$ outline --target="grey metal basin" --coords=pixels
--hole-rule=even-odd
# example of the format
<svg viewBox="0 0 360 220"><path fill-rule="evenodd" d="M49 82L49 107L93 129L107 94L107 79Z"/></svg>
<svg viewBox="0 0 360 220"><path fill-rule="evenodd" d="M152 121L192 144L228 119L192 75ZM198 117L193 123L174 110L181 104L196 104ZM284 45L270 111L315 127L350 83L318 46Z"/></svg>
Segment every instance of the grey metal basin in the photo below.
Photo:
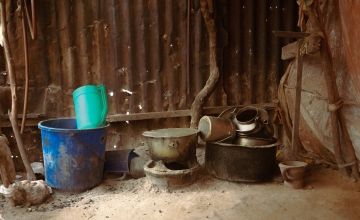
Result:
<svg viewBox="0 0 360 220"><path fill-rule="evenodd" d="M185 161L196 155L195 152L198 138L197 137L198 132L196 129L188 128L168 128L166 129L151 130L143 133L144 138L145 137L152 159L156 161L158 160L162 160L166 162Z"/></svg>

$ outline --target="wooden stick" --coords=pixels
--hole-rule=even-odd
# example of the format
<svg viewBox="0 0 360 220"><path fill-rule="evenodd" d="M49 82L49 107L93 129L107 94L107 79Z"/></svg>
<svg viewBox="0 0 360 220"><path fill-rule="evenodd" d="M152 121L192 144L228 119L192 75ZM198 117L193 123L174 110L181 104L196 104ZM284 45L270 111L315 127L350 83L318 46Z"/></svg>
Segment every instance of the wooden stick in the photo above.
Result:
<svg viewBox="0 0 360 220"><path fill-rule="evenodd" d="M7 26L5 14L5 0L0 0L1 23L3 26L2 32L3 36L3 43L6 61L9 76L10 86L12 98L11 112L9 112L9 116L10 120L16 140L20 154L24 164L27 174L27 180L34 180L36 179L33 171L27 157L23 144L17 123L16 119L17 115L17 108L16 103L17 105L16 86L16 80L14 71L13 66L13 62L11 53L8 40L7 30Z"/></svg>
<svg viewBox="0 0 360 220"><path fill-rule="evenodd" d="M293 38L297 38L304 39L302 38L306 37L310 35L310 33L302 32L284 31L272 31L272 32L276 37Z"/></svg>
<svg viewBox="0 0 360 220"><path fill-rule="evenodd" d="M210 14L213 10L212 3L211 5L211 0L200 0L201 11L209 35L210 57L210 75L205 85L196 97L191 107L191 118L190 127L197 128L200 117L202 113L202 108L205 102L209 96L214 90L218 81L220 74L217 64L216 46L217 44L216 28L215 21L212 15Z"/></svg>
<svg viewBox="0 0 360 220"><path fill-rule="evenodd" d="M23 34L24 57L25 59L25 80L24 97L23 110L22 114L21 131L20 129L21 134L23 133L26 121L28 101L29 78L29 66L28 51L27 34L25 20L25 11L24 7L26 7L23 1L21 1L22 24Z"/></svg>
<svg viewBox="0 0 360 220"><path fill-rule="evenodd" d="M14 135L17 143L20 154L26 170L27 174L27 179L30 180L36 180L36 178L29 161L26 154L23 143L16 120L11 112L9 112L9 117L11 124L13 128Z"/></svg>
<svg viewBox="0 0 360 220"><path fill-rule="evenodd" d="M27 19L28 23L29 31L30 29L31 38L34 40L36 37L36 21L35 4L35 0L31 0L31 10L32 14L31 15L31 19L30 17L27 5L27 1L25 0L20 0L24 2L24 8L22 9L25 9Z"/></svg>
<svg viewBox="0 0 360 220"><path fill-rule="evenodd" d="M299 139L299 133L300 107L301 101L302 81L302 75L303 61L303 57L300 51L303 40L304 39L299 39L298 41L298 45L297 58L296 56L297 62L297 72L296 91L295 100L294 115L294 119L292 133L292 151L295 157L296 155L297 157L299 151L298 147Z"/></svg>

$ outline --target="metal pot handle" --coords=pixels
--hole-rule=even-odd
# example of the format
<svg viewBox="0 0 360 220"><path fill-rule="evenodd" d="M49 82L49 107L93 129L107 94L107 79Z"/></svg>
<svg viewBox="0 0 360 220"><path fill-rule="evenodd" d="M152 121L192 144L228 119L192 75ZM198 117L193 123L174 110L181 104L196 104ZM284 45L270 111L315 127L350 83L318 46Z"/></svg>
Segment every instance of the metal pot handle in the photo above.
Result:
<svg viewBox="0 0 360 220"><path fill-rule="evenodd" d="M222 142L227 140L234 137L232 136L234 135L231 135L227 137L218 141L215 142Z"/></svg>
<svg viewBox="0 0 360 220"><path fill-rule="evenodd" d="M177 142L172 142L168 144L168 147L171 148L175 148L175 150L178 146L178 142L176 141Z"/></svg>
<svg viewBox="0 0 360 220"><path fill-rule="evenodd" d="M226 109L221 112L218 117L220 118L224 116L223 115L227 112L232 110L233 111L229 114L231 115L236 114L234 113L238 110L237 109L236 107L230 107Z"/></svg>

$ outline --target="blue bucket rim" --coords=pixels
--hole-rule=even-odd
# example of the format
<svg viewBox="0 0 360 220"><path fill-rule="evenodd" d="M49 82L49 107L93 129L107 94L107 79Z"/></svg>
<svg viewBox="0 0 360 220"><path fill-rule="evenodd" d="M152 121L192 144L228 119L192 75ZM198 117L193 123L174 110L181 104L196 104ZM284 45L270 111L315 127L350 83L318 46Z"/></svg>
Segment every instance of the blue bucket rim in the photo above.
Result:
<svg viewBox="0 0 360 220"><path fill-rule="evenodd" d="M76 118L70 117L63 117L61 118L55 118L43 120L38 123L38 127L40 130L44 130L56 132L70 132L68 131L75 132L92 131L101 130L106 128L110 126L110 125L107 121L106 124L104 126L95 128L77 129L72 129L58 128L54 128L42 125L42 123L50 121L60 120L64 119L69 120L69 119L77 121L76 120Z"/></svg>

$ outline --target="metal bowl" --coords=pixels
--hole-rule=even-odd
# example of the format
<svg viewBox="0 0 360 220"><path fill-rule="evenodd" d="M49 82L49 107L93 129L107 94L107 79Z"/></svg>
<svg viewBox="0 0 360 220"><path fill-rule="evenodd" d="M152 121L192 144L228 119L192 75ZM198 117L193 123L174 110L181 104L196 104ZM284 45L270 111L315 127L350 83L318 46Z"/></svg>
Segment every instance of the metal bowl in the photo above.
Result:
<svg viewBox="0 0 360 220"><path fill-rule="evenodd" d="M196 129L188 128L169 128L165 129L151 130L143 133L143 135L146 139L150 154L152 159L156 161L161 160L165 162L169 162L184 161L191 159L196 156L195 152L198 139L197 136L198 132Z"/></svg>

